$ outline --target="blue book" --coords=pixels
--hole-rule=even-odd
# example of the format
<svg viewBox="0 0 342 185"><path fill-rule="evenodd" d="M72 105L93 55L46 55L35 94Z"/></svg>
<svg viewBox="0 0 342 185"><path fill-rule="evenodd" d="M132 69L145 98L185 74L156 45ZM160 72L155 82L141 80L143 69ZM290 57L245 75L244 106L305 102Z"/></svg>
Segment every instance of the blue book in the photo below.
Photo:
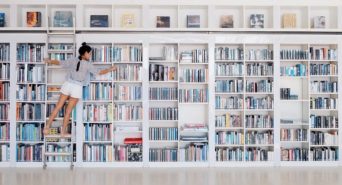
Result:
<svg viewBox="0 0 342 185"><path fill-rule="evenodd" d="M90 27L108 27L108 15L91 15L90 18Z"/></svg>
<svg viewBox="0 0 342 185"><path fill-rule="evenodd" d="M0 27L5 27L5 13L0 12Z"/></svg>
<svg viewBox="0 0 342 185"><path fill-rule="evenodd" d="M72 11L57 11L55 12L54 21L54 27L72 27L73 25L73 20Z"/></svg>

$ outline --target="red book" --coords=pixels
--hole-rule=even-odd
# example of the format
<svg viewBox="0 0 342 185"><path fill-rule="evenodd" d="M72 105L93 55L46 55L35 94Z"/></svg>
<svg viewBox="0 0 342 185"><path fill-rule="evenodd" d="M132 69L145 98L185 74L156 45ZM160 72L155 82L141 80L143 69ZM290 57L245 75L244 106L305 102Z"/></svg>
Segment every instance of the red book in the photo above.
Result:
<svg viewBox="0 0 342 185"><path fill-rule="evenodd" d="M124 140L124 144L142 144L142 138L125 138Z"/></svg>

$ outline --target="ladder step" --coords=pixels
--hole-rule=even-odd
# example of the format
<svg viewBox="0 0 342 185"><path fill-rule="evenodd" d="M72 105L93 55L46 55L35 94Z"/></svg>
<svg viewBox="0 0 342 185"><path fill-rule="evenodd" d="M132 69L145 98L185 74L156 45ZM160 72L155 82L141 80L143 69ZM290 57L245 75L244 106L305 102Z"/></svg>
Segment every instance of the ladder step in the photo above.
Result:
<svg viewBox="0 0 342 185"><path fill-rule="evenodd" d="M61 139L66 138L71 138L72 137L71 134L66 134L68 135L64 135L64 137L61 137L61 135L45 135L45 138L48 139L59 138L63 138Z"/></svg>
<svg viewBox="0 0 342 185"><path fill-rule="evenodd" d="M45 155L48 156L69 156L73 154L71 153L63 152L57 153L59 152L46 152Z"/></svg>
<svg viewBox="0 0 342 185"><path fill-rule="evenodd" d="M72 36L76 34L72 32L73 33L66 33L60 32L58 33L48 33L48 35L68 35Z"/></svg>

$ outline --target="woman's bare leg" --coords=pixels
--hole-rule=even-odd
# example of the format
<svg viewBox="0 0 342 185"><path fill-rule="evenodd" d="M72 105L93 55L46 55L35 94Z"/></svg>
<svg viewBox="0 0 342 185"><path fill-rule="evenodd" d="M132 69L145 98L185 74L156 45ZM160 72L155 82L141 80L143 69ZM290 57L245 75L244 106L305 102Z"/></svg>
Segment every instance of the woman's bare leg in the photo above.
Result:
<svg viewBox="0 0 342 185"><path fill-rule="evenodd" d="M54 119L57 115L60 110L61 109L68 98L70 96L66 95L65 95L61 93L58 101L55 108L54 109L51 114L48 121L47 122L44 128L43 133L45 135L47 135L49 132L49 130Z"/></svg>
<svg viewBox="0 0 342 185"><path fill-rule="evenodd" d="M61 131L61 137L64 137L66 133L66 129L70 119L71 114L73 109L76 105L79 99L77 98L70 97L69 100L66 110L63 121L63 125Z"/></svg>

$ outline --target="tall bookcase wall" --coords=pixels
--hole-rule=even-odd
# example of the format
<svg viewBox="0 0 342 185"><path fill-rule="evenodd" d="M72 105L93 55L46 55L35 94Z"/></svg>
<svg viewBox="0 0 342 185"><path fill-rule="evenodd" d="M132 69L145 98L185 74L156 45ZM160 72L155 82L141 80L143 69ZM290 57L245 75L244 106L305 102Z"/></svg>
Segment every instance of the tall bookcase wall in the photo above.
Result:
<svg viewBox="0 0 342 185"><path fill-rule="evenodd" d="M317 31L332 32L337 32L342 28L342 24L338 18L342 13L340 5L338 1L327 2L321 1L310 1L300 2L290 1L282 2L281 0L272 2L259 1L253 2L244 2L240 4L220 1L214 2L208 1L174 2L159 2L157 3L152 0L145 2L129 2L121 1L111 4L105 1L94 4L86 2L79 4L75 2L68 2L64 4L54 3L42 3L39 1L31 0L27 2L4 0L0 5L0 12L5 13L4 20L4 27L0 27L0 30L24 30L22 29L41 31L48 30L72 30L74 24L77 31L96 31L111 30L126 31L137 30L142 31L146 30L157 31L261 31L298 31L313 32ZM38 22L27 21L28 14L33 21L36 15ZM40 14L32 14L33 17L26 12L40 12Z"/></svg>
<svg viewBox="0 0 342 185"><path fill-rule="evenodd" d="M340 86L338 74L339 48L341 40L340 36L292 35L232 35L214 34L192 35L186 38L181 34L155 34L152 38L146 34L103 34L77 34L77 46L86 40L94 49L92 61L96 65L106 68L116 64L118 71L101 76L92 76L91 85L85 88L81 108L77 110L75 147L76 165L81 166L201 166L288 165L338 165L340 160L340 128L338 124L340 100L338 90ZM46 44L42 34L28 34L24 38L17 38L12 34L3 34L11 40L4 39L2 46L10 47L10 72L9 80L11 93L9 103L6 99L0 103L10 105L8 122L10 135L2 143L7 146L9 164L3 161L0 165L19 166L41 166L40 152L44 150L41 131L50 108L56 100L58 88L61 84L65 74L55 66L47 66L40 62L40 51L51 57L68 57L70 42L62 39ZM132 108L135 114L130 117L119 109ZM49 159L52 165L60 161L64 162L71 159ZM23 114L25 108L42 114ZM2 62L1 74L5 70L6 62ZM129 160L136 157L139 162ZM35 111L40 107L44 111ZM325 40L317 40L318 36ZM125 155L131 151L131 156Z"/></svg>

